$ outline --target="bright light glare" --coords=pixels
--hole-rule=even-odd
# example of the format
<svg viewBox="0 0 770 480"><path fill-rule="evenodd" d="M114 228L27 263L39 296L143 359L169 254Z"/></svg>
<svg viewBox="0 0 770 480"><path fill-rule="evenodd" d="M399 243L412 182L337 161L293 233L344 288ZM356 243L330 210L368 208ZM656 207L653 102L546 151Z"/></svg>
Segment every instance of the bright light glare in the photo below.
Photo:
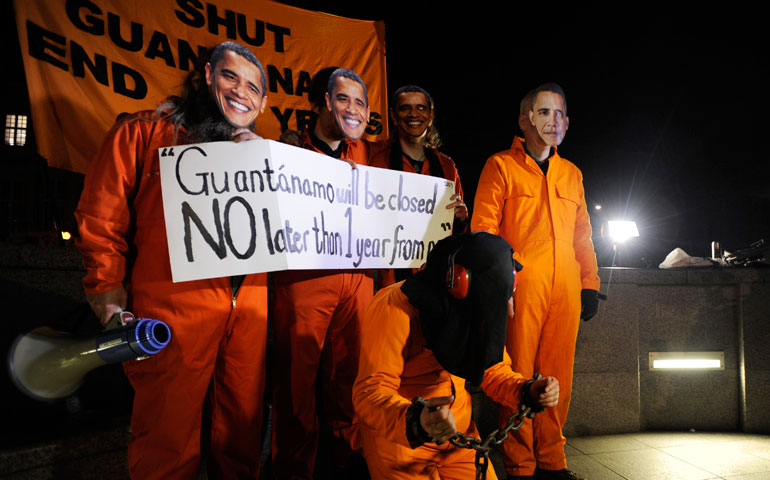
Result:
<svg viewBox="0 0 770 480"><path fill-rule="evenodd" d="M702 359L672 359L670 360L657 360L653 362L653 368L658 369L716 369L720 368L720 360Z"/></svg>
<svg viewBox="0 0 770 480"><path fill-rule="evenodd" d="M608 221L609 236L617 243L623 242L632 237L638 237L639 233L635 221Z"/></svg>
<svg viewBox="0 0 770 480"><path fill-rule="evenodd" d="M71 239L71 235L70 232L64 231L62 231L61 234L62 239L66 241Z"/></svg>
<svg viewBox="0 0 770 480"><path fill-rule="evenodd" d="M650 370L724 370L724 352L714 351L716 352L649 352Z"/></svg>
<svg viewBox="0 0 770 480"><path fill-rule="evenodd" d="M594 208L596 209L594 210L601 210L602 208L602 206L597 204Z"/></svg>

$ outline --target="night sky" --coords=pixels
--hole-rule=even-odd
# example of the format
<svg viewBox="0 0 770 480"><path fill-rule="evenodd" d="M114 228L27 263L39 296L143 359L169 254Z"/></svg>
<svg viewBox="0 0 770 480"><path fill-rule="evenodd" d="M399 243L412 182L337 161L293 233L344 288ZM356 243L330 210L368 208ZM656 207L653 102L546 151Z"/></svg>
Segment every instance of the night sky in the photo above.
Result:
<svg viewBox="0 0 770 480"><path fill-rule="evenodd" d="M712 239L720 241L726 250L738 250L763 237L770 241L770 168L759 147L767 135L768 79L767 28L759 12L727 2L728 12L705 8L703 3L675 10L625 3L606 8L527 6L522 2L468 2L465 9L450 7L448 2L344 2L284 1L291 5L353 18L385 21L389 92L404 84L418 84L432 93L436 104L436 122L445 143L441 150L455 158L467 197L471 201L482 166L490 155L509 147L517 130L518 102L527 91L546 81L557 81L566 91L571 126L559 151L582 170L588 205L602 204L601 214L590 209L595 230L607 219L623 218L637 221L641 235L623 251L627 266L657 265L673 247L681 247L694 256L708 256ZM25 88L17 38L6 29L3 34L11 53L4 81L6 92ZM602 258L605 247L600 240L596 246Z"/></svg>
<svg viewBox="0 0 770 480"><path fill-rule="evenodd" d="M350 17L385 21L389 92L408 82L421 85L433 94L445 151L456 160L467 197L472 197L484 161L495 152L508 148L517 130L518 102L527 91L549 80L561 84L567 95L570 128L559 152L582 169L588 203L602 205L601 214L591 211L595 231L607 219L624 218L637 221L641 235L625 250L625 265L656 265L676 246L695 256L709 256L711 240L720 241L726 250L738 250L763 237L770 241L770 168L759 147L767 129L764 114L768 108L767 43L759 13L745 10L718 11L694 4L693 10L654 9L646 5L616 4L615 9L560 8L544 4L468 2L468 10L454 9L444 2L388 2L384 9L350 2L332 9L323 2L298 1L285 3ZM496 5L515 5L501 11Z"/></svg>

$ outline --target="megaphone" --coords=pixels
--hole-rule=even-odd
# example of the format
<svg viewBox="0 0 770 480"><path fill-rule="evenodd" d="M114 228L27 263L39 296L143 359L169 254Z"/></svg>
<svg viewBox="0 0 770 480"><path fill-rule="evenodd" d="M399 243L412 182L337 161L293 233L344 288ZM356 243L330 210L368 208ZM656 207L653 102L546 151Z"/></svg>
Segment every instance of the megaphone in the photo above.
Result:
<svg viewBox="0 0 770 480"><path fill-rule="evenodd" d="M130 312L118 312L113 316L106 329L95 337L84 339L46 327L37 328L16 338L9 352L8 361L10 376L17 388L34 399L48 401L68 397L80 387L86 374L97 367L133 359L142 359L160 352L171 340L171 331L167 324L158 320L134 317ZM126 319L134 321L125 325Z"/></svg>

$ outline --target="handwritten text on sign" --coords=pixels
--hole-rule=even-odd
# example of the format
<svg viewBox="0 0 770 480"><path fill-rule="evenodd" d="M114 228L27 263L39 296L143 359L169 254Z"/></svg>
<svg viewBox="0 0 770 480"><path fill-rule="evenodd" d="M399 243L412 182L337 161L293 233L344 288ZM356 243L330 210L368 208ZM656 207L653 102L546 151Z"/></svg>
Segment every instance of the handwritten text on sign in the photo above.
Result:
<svg viewBox="0 0 770 480"><path fill-rule="evenodd" d="M175 282L207 278L290 269L411 268L420 267L435 243L451 233L453 211L446 208L454 191L453 182L434 177L361 166L355 171L346 163L314 152L267 140L224 142L169 147L160 150L162 193L172 275Z"/></svg>

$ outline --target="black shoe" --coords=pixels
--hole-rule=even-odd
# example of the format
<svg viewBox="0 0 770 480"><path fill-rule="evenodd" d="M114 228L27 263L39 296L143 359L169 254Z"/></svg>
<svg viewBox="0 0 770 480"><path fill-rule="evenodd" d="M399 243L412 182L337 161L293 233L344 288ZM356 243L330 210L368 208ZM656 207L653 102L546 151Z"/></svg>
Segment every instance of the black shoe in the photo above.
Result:
<svg viewBox="0 0 770 480"><path fill-rule="evenodd" d="M508 474L507 479L508 480L533 480L534 478L533 476L529 475L512 475Z"/></svg>
<svg viewBox="0 0 770 480"><path fill-rule="evenodd" d="M584 478L578 475L574 472L566 468L561 470L548 470L537 468L533 478L537 480L585 480Z"/></svg>

